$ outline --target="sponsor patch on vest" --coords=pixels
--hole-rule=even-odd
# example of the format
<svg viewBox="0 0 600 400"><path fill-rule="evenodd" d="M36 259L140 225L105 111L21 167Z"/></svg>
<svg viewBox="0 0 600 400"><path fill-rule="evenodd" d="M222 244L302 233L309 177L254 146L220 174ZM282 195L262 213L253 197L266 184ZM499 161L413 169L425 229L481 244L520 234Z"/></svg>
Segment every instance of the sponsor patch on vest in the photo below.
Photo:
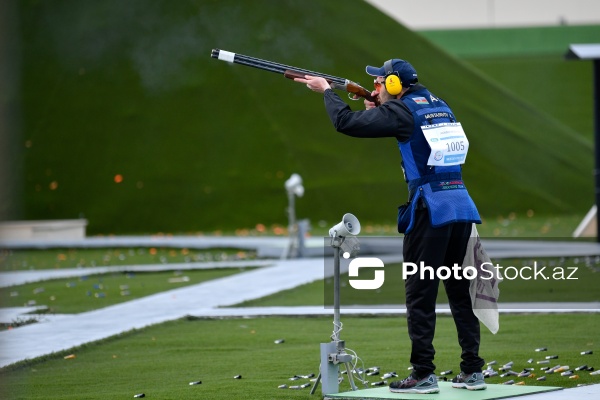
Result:
<svg viewBox="0 0 600 400"><path fill-rule="evenodd" d="M435 112L437 113L433 113L425 114L424 117L425 119L444 118L450 118L449 113L445 112Z"/></svg>
<svg viewBox="0 0 600 400"><path fill-rule="evenodd" d="M431 182L430 185L432 191L435 192L449 190L462 189L466 189L462 180L453 180L451 181L441 181Z"/></svg>
<svg viewBox="0 0 600 400"><path fill-rule="evenodd" d="M422 97L417 97L413 98L413 101L418 104L429 104L428 100L426 98Z"/></svg>

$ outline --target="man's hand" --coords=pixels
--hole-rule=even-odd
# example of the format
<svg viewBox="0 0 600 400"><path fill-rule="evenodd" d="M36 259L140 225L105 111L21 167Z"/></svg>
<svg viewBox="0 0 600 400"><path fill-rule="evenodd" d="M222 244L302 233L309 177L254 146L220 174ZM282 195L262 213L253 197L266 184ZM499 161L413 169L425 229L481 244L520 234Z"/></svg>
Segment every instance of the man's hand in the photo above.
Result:
<svg viewBox="0 0 600 400"><path fill-rule="evenodd" d="M305 79L299 78L295 78L294 81L306 84L307 87L313 91L320 93L322 93L326 90L331 88L330 84L322 77L316 77L308 75L305 75Z"/></svg>
<svg viewBox="0 0 600 400"><path fill-rule="evenodd" d="M369 101L365 99L364 102L365 107L368 111L369 110L376 107L376 104L373 102ZM376 90L372 92L371 95L375 97L380 93Z"/></svg>

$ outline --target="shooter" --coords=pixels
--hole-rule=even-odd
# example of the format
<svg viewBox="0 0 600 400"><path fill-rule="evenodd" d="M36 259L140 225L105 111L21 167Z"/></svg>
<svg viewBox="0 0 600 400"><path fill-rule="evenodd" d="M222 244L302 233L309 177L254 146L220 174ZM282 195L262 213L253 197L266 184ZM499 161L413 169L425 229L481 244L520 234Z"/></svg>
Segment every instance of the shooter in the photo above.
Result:
<svg viewBox="0 0 600 400"><path fill-rule="evenodd" d="M404 175L409 191L409 201L398 209L398 231L405 234L403 251L404 261L416 264L423 263L434 268L463 263L473 223L481 223L479 213L464 184L461 171L467 155L469 144L465 133L448 104L418 83L417 72L409 62L399 59L390 59L381 67L366 66L366 73L375 77L373 96L378 98L379 106L373 101L364 99L366 110L354 111L335 93L326 78L308 75L294 79L314 91L324 94L325 108L336 130L346 135L359 138L394 138L400 150ZM412 374L403 380L392 382L389 387L390 391L400 393L438 393L439 389L435 373L433 340L436 320L435 306L439 284L438 276L422 279L416 273L405 280L408 331L412 346L410 361L413 367ZM484 361L479 355L480 333L479 321L473 312L469 288L469 280L451 277L444 282L462 351L461 373L452 380L452 387L477 390L486 388L482 372Z"/></svg>

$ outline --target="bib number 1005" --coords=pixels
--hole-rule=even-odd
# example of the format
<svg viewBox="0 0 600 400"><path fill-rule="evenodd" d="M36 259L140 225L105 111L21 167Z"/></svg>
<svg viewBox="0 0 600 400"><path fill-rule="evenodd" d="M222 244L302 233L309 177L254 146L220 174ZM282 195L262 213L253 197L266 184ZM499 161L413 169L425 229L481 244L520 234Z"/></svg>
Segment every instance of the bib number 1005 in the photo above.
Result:
<svg viewBox="0 0 600 400"><path fill-rule="evenodd" d="M446 151L449 152L465 151L465 145L464 141L457 141L455 142L446 143L446 147L447 147Z"/></svg>
<svg viewBox="0 0 600 400"><path fill-rule="evenodd" d="M469 147L469 142L465 133L460 123L443 123L439 124L422 126L421 128L431 150L428 162L428 166L446 166L459 165L465 162Z"/></svg>

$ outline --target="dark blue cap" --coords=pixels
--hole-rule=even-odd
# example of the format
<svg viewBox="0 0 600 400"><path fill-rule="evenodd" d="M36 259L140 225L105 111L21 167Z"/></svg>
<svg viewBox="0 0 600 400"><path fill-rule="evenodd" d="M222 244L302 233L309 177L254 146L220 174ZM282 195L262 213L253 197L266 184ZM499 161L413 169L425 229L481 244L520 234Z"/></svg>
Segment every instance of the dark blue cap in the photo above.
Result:
<svg viewBox="0 0 600 400"><path fill-rule="evenodd" d="M404 60L400 59L393 59L386 62L384 66L380 67L366 66L366 73L372 76L381 76L385 77L389 72L396 72L400 78L404 87L408 87L414 85L418 81L417 77L417 73L413 66L408 62ZM390 65L391 63L391 70L386 72L386 67Z"/></svg>

